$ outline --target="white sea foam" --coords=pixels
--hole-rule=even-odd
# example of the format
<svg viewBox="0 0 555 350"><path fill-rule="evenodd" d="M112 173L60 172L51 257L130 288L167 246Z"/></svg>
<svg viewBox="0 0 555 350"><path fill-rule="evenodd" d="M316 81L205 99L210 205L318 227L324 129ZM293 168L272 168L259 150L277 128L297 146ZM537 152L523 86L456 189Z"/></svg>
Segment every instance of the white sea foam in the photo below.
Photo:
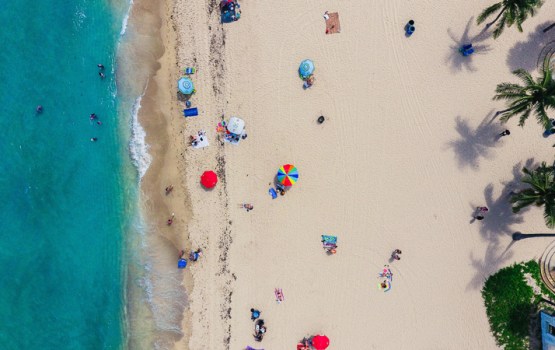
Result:
<svg viewBox="0 0 555 350"><path fill-rule="evenodd" d="M138 116L141 105L142 98L144 95L144 91L135 101L132 108L131 125L131 134L129 146L129 151L132 161L138 172L140 180L144 175L150 166L152 159L151 155L148 153L149 145L145 142L146 133L139 122Z"/></svg>
<svg viewBox="0 0 555 350"><path fill-rule="evenodd" d="M122 26L120 32L120 36L123 36L126 32L129 18L133 4L133 0L130 0L129 3L128 9L124 17L122 22Z"/></svg>

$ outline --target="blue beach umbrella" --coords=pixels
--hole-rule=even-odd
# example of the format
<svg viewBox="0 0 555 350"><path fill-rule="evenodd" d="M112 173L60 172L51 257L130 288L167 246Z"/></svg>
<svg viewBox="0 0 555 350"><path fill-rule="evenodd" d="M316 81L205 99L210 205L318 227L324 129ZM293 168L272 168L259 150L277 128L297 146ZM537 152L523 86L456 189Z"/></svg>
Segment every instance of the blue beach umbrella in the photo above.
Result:
<svg viewBox="0 0 555 350"><path fill-rule="evenodd" d="M183 77L179 79L178 83L178 87L181 92L186 95L192 94L194 90L193 82L188 78L187 77Z"/></svg>
<svg viewBox="0 0 555 350"><path fill-rule="evenodd" d="M306 79L311 75L313 74L315 68L314 65L313 61L309 59L307 59L302 61L299 67L299 74L301 78L302 79Z"/></svg>

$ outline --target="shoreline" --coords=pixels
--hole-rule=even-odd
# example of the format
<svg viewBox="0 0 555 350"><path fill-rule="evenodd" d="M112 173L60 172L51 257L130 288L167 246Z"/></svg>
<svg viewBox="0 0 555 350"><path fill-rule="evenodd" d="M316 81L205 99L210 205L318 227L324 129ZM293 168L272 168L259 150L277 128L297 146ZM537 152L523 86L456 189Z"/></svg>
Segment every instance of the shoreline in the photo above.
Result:
<svg viewBox="0 0 555 350"><path fill-rule="evenodd" d="M139 210L142 223L142 235L131 240L136 251L130 269L127 289L129 314L128 325L130 330L127 342L129 348L142 348L146 343L152 348L173 348L180 339L189 337L189 327L181 327L182 323L188 324L187 290L192 289L190 272L176 269L177 258L181 249L190 250L186 225L191 216L190 202L182 175L184 168L178 165L182 147L176 136L181 132L178 120L177 97L174 93L177 79L175 44L176 40L174 28L171 18L174 4L173 0L154 1L135 0L129 12L126 34L128 38L123 44L121 56L128 63L121 69L121 80L129 90L132 96L140 96L134 103L141 102L136 117L139 129L144 130L144 141L150 162L139 183ZM172 213L177 214L172 225L168 226L165 222ZM175 188L169 195L165 195L165 188L171 184Z"/></svg>

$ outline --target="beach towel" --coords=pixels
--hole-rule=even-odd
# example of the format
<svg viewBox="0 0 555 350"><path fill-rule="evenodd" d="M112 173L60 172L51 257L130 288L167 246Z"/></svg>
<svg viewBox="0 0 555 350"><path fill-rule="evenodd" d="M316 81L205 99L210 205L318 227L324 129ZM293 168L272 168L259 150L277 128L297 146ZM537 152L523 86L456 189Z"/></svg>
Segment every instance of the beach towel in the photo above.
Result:
<svg viewBox="0 0 555 350"><path fill-rule="evenodd" d="M338 13L328 13L329 19L328 17L325 21L326 25L326 34L329 34L340 33L341 29L340 24L339 17Z"/></svg>
<svg viewBox="0 0 555 350"><path fill-rule="evenodd" d="M391 270L388 266L384 266L383 270L379 274L379 278L386 278L390 281L392 281L393 274Z"/></svg>
<svg viewBox="0 0 555 350"><path fill-rule="evenodd" d="M269 191L268 191L272 198L272 199L276 199L277 197L277 193L274 188L270 188Z"/></svg>
<svg viewBox="0 0 555 350"><path fill-rule="evenodd" d="M207 137L205 136L207 135L202 135L204 136L199 136L196 141L192 143L192 147L196 149L204 148L209 146L209 142Z"/></svg>
<svg viewBox="0 0 555 350"><path fill-rule="evenodd" d="M337 243L337 238L336 236L326 235L322 235L322 241L325 246L327 244L332 245L336 245Z"/></svg>
<svg viewBox="0 0 555 350"><path fill-rule="evenodd" d="M241 136L239 135L228 133L224 135L224 141L235 145L238 145L241 140Z"/></svg>
<svg viewBox="0 0 555 350"><path fill-rule="evenodd" d="M280 302L284 301L284 296L281 288L275 288L275 292L276 300L278 303L282 303Z"/></svg>
<svg viewBox="0 0 555 350"><path fill-rule="evenodd" d="M184 117L193 117L198 115L198 110L195 106L195 108L188 108L183 110Z"/></svg>

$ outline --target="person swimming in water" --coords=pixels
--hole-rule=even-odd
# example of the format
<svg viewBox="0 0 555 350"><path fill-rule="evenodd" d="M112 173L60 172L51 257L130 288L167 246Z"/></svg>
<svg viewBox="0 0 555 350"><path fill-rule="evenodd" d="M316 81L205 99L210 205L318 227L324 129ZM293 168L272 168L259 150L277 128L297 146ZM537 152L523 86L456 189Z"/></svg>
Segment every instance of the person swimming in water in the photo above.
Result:
<svg viewBox="0 0 555 350"><path fill-rule="evenodd" d="M94 137L90 139L92 143L93 142L96 142L98 140L96 139L98 138Z"/></svg>
<svg viewBox="0 0 555 350"><path fill-rule="evenodd" d="M97 64L97 66L100 70L104 70L104 68L105 68L103 64Z"/></svg>
<svg viewBox="0 0 555 350"><path fill-rule="evenodd" d="M105 77L104 73L100 72L99 73L99 77L100 75L101 79L104 79Z"/></svg>
<svg viewBox="0 0 555 350"><path fill-rule="evenodd" d="M36 108L36 112L38 113L42 113L43 111L43 107L42 105L38 105Z"/></svg>
<svg viewBox="0 0 555 350"><path fill-rule="evenodd" d="M90 116L90 120L93 120L97 118L97 115L95 113L91 113Z"/></svg>

